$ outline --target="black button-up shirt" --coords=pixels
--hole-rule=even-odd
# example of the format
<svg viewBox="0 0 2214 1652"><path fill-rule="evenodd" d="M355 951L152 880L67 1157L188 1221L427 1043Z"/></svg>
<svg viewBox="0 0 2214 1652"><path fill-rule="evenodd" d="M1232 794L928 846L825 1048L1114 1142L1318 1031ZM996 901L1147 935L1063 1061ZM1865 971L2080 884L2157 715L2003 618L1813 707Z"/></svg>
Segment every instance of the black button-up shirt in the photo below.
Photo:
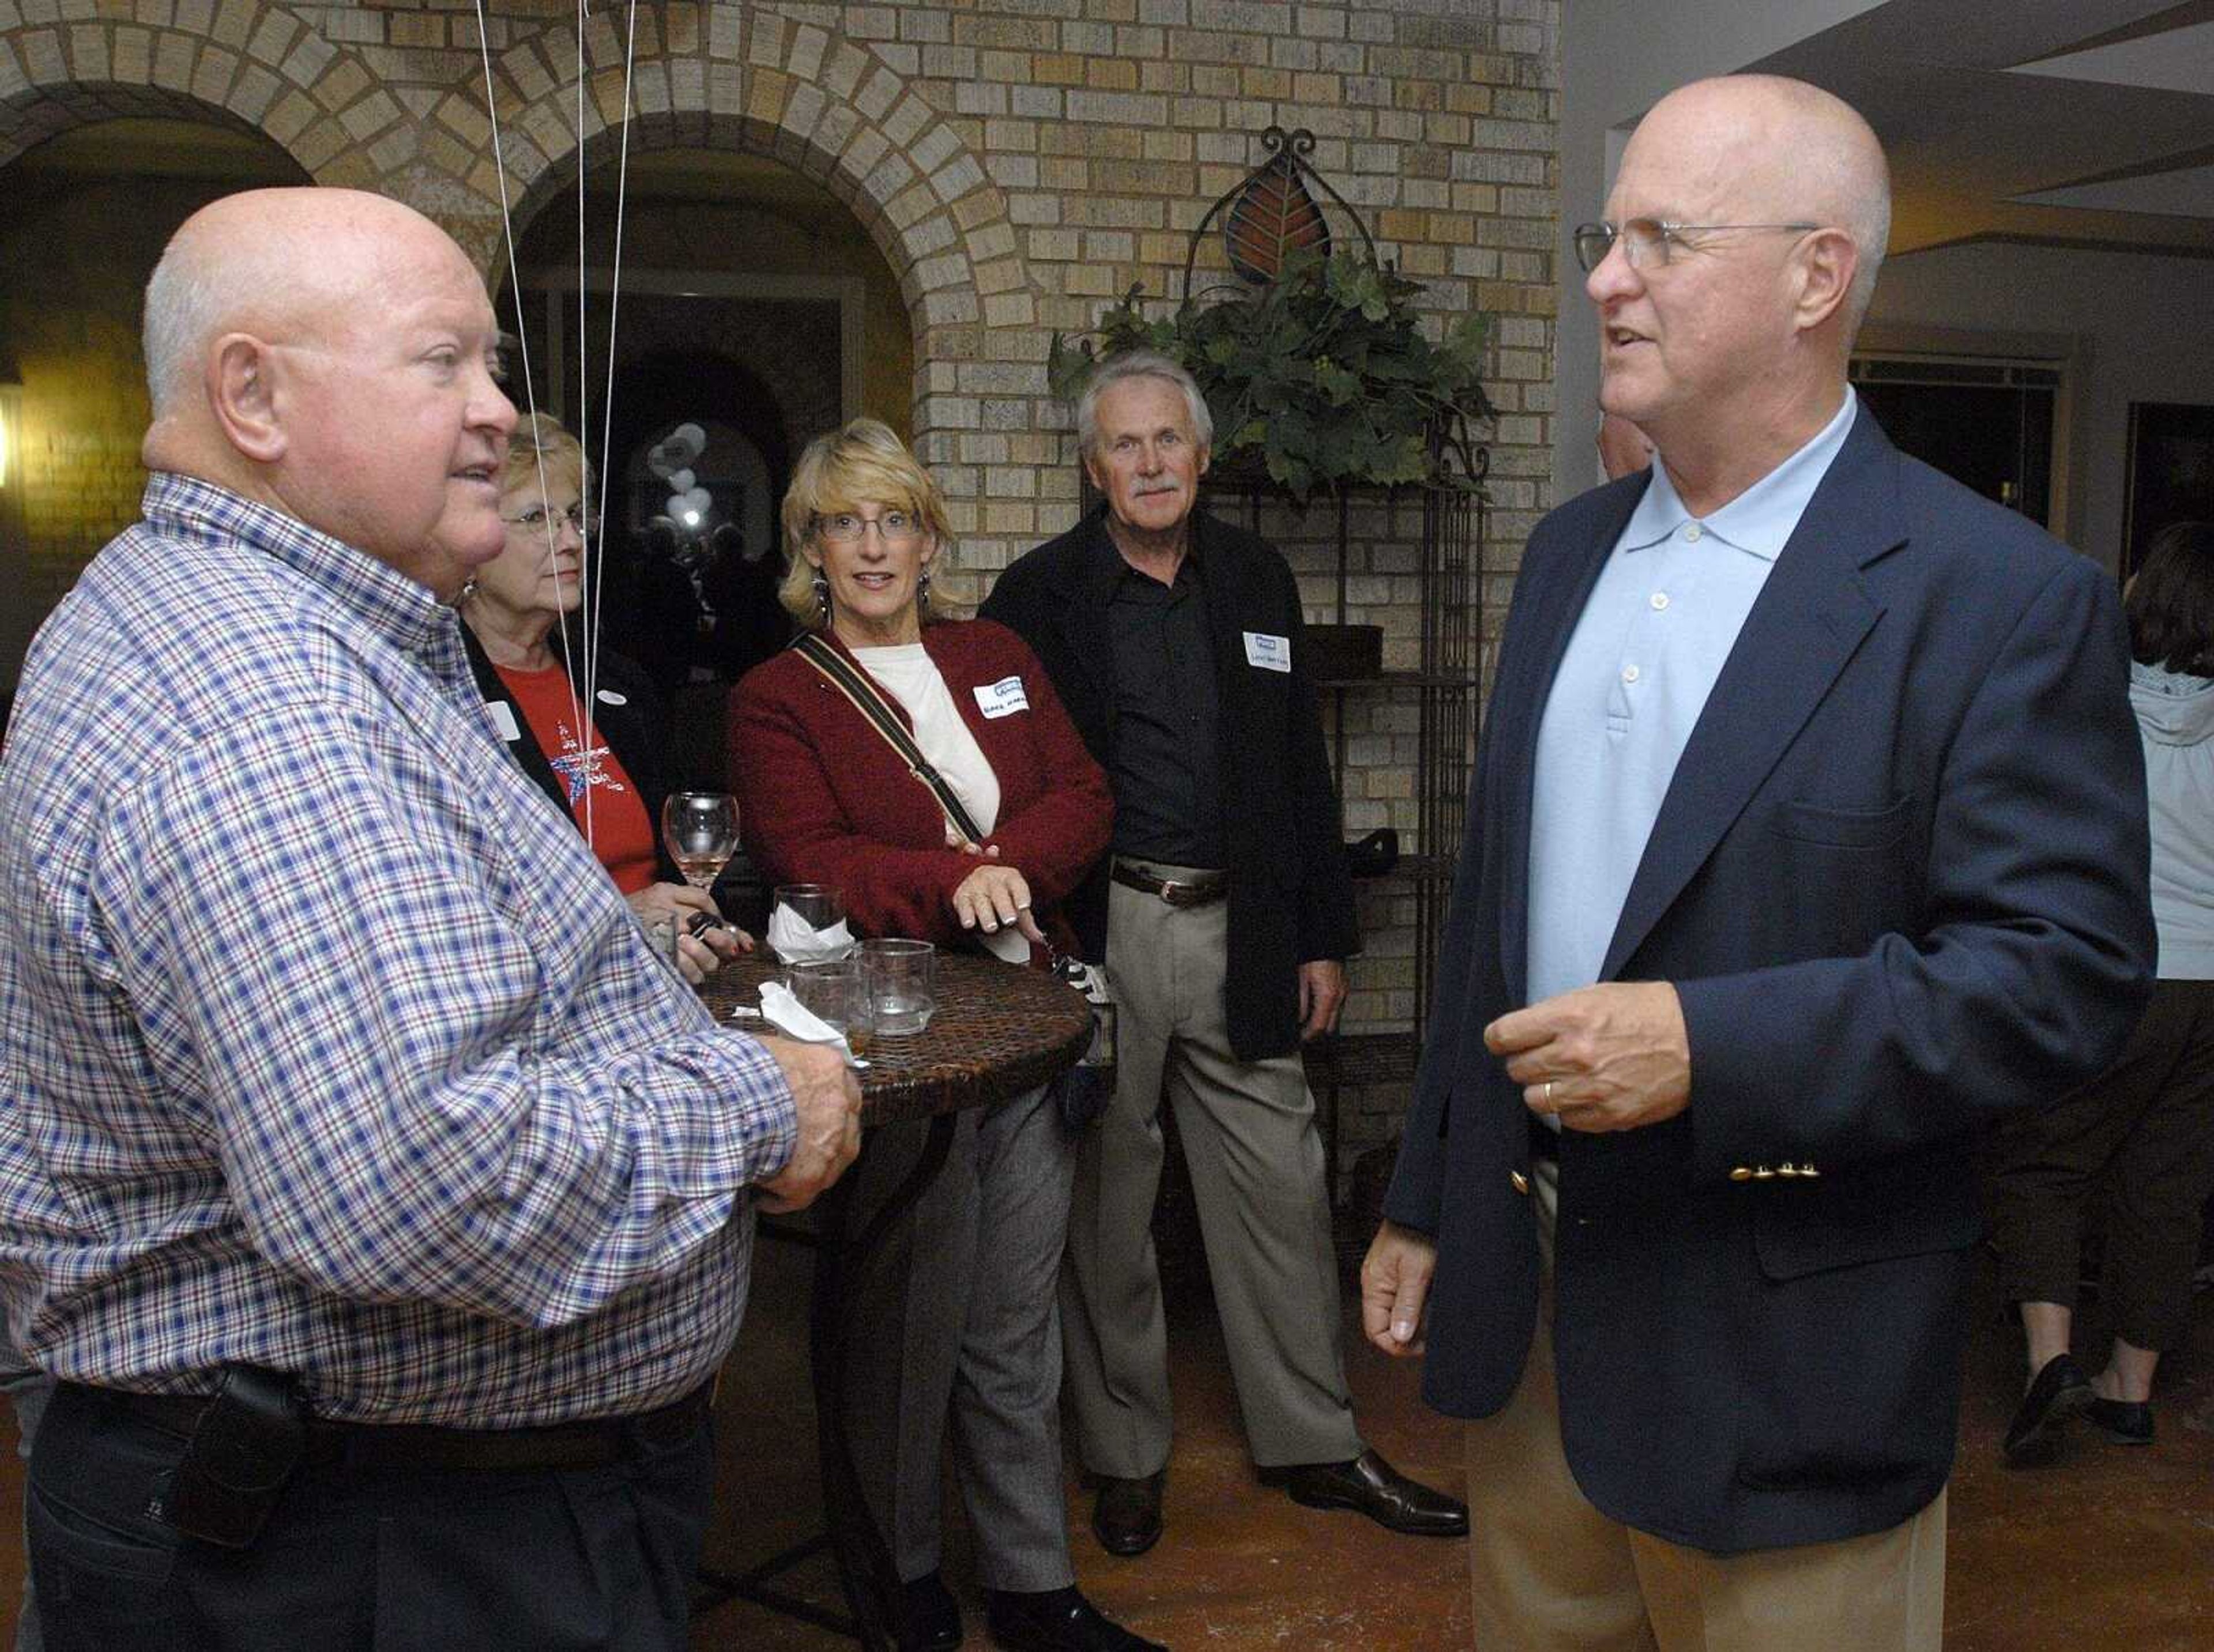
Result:
<svg viewBox="0 0 2214 1652"><path fill-rule="evenodd" d="M1122 563L1109 607L1118 721L1109 774L1116 802L1114 852L1186 867L1220 868L1226 864L1222 820L1218 688L1204 588L1196 555L1188 550L1171 583L1165 584Z"/></svg>

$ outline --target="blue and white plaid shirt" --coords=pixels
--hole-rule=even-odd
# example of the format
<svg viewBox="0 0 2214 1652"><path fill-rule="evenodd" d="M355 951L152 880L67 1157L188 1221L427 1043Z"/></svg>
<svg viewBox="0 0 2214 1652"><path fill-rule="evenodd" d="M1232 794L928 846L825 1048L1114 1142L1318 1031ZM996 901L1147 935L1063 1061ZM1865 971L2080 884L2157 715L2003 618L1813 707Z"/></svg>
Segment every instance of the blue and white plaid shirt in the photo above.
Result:
<svg viewBox="0 0 2214 1652"><path fill-rule="evenodd" d="M794 1106L777 1064L755 1042L724 1031L660 961L572 825L512 764L481 710L451 610L375 558L217 487L157 473L144 495L145 521L107 546L42 630L28 661L0 771L0 1271L15 1340L59 1377L147 1391L205 1392L220 1364L241 1359L301 1374L316 1411L341 1418L505 1427L646 1409L682 1395L713 1371L734 1336L745 1299L753 1222L749 1185L781 1169L795 1143Z"/></svg>

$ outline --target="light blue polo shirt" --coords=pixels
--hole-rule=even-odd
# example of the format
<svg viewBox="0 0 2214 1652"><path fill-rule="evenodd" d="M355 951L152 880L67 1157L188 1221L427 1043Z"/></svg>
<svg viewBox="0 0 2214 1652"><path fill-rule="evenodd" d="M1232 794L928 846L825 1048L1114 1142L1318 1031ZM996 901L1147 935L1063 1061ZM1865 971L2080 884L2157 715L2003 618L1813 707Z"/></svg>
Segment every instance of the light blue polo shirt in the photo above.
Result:
<svg viewBox="0 0 2214 1652"><path fill-rule="evenodd" d="M1528 1002L1594 983L1678 762L1753 603L1818 486L1845 442L1857 403L1849 387L1838 412L1813 438L1762 479L1706 519L1690 516L1662 462L1617 541L1577 623L1546 704L1538 736L1529 858Z"/></svg>

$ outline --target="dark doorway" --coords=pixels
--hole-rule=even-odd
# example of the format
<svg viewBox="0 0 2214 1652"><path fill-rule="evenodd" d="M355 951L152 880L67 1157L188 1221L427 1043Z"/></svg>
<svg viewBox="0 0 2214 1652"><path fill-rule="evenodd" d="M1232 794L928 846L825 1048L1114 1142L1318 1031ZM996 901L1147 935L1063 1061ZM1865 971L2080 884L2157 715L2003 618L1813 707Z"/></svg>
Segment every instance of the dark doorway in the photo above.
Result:
<svg viewBox="0 0 2214 1652"><path fill-rule="evenodd" d="M150 414L139 340L144 284L168 241L187 217L211 201L245 188L309 184L314 180L279 145L220 110L207 109L205 119L148 115L95 119L60 132L0 168L0 375L8 387L10 464L0 488L0 689L11 688L30 637L102 544L138 518L145 479L139 453ZM163 98L141 89L130 94L133 107L159 108Z"/></svg>
<svg viewBox="0 0 2214 1652"><path fill-rule="evenodd" d="M2058 369L2029 364L1870 357L1853 361L1850 377L1857 393L1896 446L1979 492L2052 529L2052 442L2060 378Z"/></svg>

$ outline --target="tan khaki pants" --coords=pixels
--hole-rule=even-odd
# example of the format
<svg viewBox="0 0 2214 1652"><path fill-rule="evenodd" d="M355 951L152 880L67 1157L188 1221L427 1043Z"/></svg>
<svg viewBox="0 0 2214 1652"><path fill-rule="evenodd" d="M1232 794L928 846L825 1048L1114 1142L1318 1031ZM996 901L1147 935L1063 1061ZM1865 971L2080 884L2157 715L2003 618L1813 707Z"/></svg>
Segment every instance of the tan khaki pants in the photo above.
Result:
<svg viewBox="0 0 2214 1652"><path fill-rule="evenodd" d="M1552 1335L1552 1234L1557 1201L1557 1169L1543 1160L1532 1167L1544 1265L1539 1316L1521 1382L1504 1411L1466 1427L1472 1583L1477 1652L1938 1652L1942 1635L1946 1494L1892 1530L1841 1541L1719 1557L1653 1537L1615 1522L1591 1505L1576 1485L1562 1450Z"/></svg>
<svg viewBox="0 0 2214 1652"><path fill-rule="evenodd" d="M1117 1077L1111 1103L1080 1143L1061 1298L1067 1377L1082 1462L1092 1472L1129 1478L1152 1474L1168 1460L1173 1439L1165 1317L1150 1225L1165 1155L1159 1110L1171 1104L1189 1165L1218 1313L1252 1459L1261 1467L1350 1460L1364 1449L1352 1417L1340 1341L1339 1294L1322 1149L1302 1065L1297 1055L1242 1063L1230 1047L1223 1008L1227 942L1227 902L1179 910L1119 884L1112 886L1107 962L1119 1004ZM1189 869L1147 863L1159 875L1176 879Z"/></svg>

